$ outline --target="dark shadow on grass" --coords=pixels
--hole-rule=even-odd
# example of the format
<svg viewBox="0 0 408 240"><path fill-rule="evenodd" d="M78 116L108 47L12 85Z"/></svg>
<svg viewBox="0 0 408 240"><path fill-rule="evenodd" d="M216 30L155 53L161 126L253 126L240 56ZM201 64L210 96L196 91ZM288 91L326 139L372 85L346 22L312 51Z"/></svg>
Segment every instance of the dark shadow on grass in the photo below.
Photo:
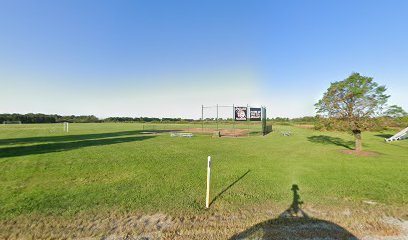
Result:
<svg viewBox="0 0 408 240"><path fill-rule="evenodd" d="M293 193L293 198L292 203L288 209L279 216L285 218L294 217L298 217L309 218L309 216L302 210L300 206L305 202L301 201L300 194L298 193L300 189L299 188L297 184L293 184L291 190Z"/></svg>
<svg viewBox="0 0 408 240"><path fill-rule="evenodd" d="M276 218L259 223L240 233L236 234L229 239L232 240L254 239L265 240L269 239L284 240L289 240L294 239L298 240L307 239L323 239L354 240L358 240L358 238L342 227L332 222L311 217L308 216L300 207L304 202L300 200L299 189L298 185L293 185L291 190L293 191L293 200L290 207Z"/></svg>
<svg viewBox="0 0 408 240"><path fill-rule="evenodd" d="M395 135L389 134L376 134L378 135L374 135L376 136L384 139L385 138L389 138Z"/></svg>
<svg viewBox="0 0 408 240"><path fill-rule="evenodd" d="M346 141L341 138L328 136L324 135L321 135L317 136L311 136L307 138L310 142L323 144L328 145L334 145L343 147L348 149L353 150L354 142L352 141Z"/></svg>
<svg viewBox="0 0 408 240"><path fill-rule="evenodd" d="M215 196L213 200L211 201L210 206L220 197L227 191L232 187L246 176L251 170L249 170L246 172L238 178L228 186Z"/></svg>
<svg viewBox="0 0 408 240"><path fill-rule="evenodd" d="M140 134L140 131L122 131L120 132L115 132L101 133L91 134L71 135L69 134L57 136L44 136L32 137L20 138L4 139L0 139L0 145L26 144L30 144L46 142L62 142L75 141L93 139L113 137L133 135Z"/></svg>
<svg viewBox="0 0 408 240"><path fill-rule="evenodd" d="M69 142L49 143L41 144L26 146L8 147L0 149L0 158L13 157L30 155L37 154L42 154L54 152L59 152L72 150L85 147L100 146L115 144L130 142L146 140L154 137L155 136L134 136L132 137L108 138L100 139L82 140Z"/></svg>
<svg viewBox="0 0 408 240"><path fill-rule="evenodd" d="M47 142L51 143L54 142L67 142L83 140L97 139L115 137L138 135L143 134L143 132L148 132L148 130L136 130L134 131L123 131L115 132L101 133L89 134L71 135L69 134L57 136L44 136L34 137L18 138L4 139L0 139L0 145L5 145L26 144L31 144ZM154 132L160 133L165 132L176 131L178 130L155 130Z"/></svg>

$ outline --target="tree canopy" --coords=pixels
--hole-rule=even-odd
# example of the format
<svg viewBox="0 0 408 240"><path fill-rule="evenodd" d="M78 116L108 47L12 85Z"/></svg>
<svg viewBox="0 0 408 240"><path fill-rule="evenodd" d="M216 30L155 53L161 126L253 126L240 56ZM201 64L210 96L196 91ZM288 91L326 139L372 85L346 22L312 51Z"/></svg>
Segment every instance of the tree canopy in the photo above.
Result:
<svg viewBox="0 0 408 240"><path fill-rule="evenodd" d="M348 125L348 129L352 131L356 139L356 150L362 150L361 136L361 132L366 129L368 121L373 117L381 115L390 95L385 95L386 87L374 82L372 77L363 76L358 73L352 73L349 77L342 81L332 83L323 96L315 105L317 112L323 116L333 119L333 121L345 121Z"/></svg>

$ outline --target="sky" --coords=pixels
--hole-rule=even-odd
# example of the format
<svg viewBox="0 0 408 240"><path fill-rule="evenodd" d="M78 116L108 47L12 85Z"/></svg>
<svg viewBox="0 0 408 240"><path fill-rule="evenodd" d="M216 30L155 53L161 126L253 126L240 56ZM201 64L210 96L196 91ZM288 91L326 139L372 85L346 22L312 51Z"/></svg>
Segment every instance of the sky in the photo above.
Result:
<svg viewBox="0 0 408 240"><path fill-rule="evenodd" d="M200 1L181 0L163 1L152 0L140 1L69 0L49 1L0 0L0 103L0 113L42 113L68 115L95 115L102 118L112 116L201 118L201 105L266 106L268 117L298 117L315 115L314 105L332 82L344 80L353 72L372 77L380 84L388 86L389 104L396 104L408 111L408 1L387 0L381 1L346 0L332 1L321 0L251 1L246 0ZM231 117L231 109L222 108L219 115ZM215 109L206 109L204 117L215 117Z"/></svg>

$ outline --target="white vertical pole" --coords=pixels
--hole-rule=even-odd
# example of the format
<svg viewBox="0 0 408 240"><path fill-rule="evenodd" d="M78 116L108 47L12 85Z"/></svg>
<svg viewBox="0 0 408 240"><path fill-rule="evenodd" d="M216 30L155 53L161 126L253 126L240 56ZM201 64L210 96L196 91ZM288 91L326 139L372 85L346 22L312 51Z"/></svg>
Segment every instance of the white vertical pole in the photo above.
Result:
<svg viewBox="0 0 408 240"><path fill-rule="evenodd" d="M208 156L207 171L207 182L206 199L206 208L209 208L209 202L210 186L210 174L211 160L211 156Z"/></svg>
<svg viewBox="0 0 408 240"><path fill-rule="evenodd" d="M64 132L69 132L69 123L68 122L64 122L63 124L63 128Z"/></svg>

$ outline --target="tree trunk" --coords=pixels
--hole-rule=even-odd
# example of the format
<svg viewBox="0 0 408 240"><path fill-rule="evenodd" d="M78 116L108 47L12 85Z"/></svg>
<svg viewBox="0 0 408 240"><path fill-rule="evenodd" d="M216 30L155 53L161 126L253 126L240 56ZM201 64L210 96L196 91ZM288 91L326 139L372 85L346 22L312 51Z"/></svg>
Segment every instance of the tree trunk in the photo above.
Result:
<svg viewBox="0 0 408 240"><path fill-rule="evenodd" d="M353 132L355 139L355 150L358 151L362 151L362 141L361 130L353 130Z"/></svg>

